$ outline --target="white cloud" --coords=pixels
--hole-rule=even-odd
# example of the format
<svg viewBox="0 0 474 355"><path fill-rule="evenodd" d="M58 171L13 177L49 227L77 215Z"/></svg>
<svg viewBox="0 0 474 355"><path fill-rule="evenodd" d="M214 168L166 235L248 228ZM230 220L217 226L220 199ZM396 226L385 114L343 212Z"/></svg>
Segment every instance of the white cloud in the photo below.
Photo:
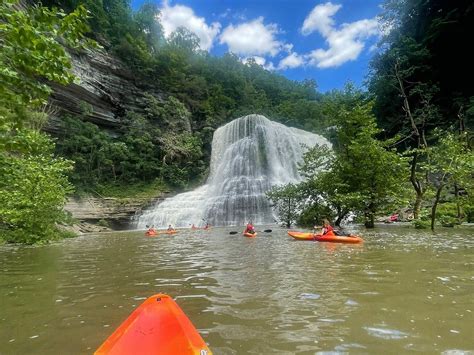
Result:
<svg viewBox="0 0 474 355"><path fill-rule="evenodd" d="M161 9L161 21L164 31L165 36L168 37L179 27L184 27L197 35L200 40L200 48L207 51L211 49L214 41L220 30L221 26L219 22L214 22L210 25L207 24L205 18L197 16L191 8L181 5L170 6L166 0Z"/></svg>
<svg viewBox="0 0 474 355"><path fill-rule="evenodd" d="M378 23L377 19L365 19L350 23L345 23L341 25L339 29L336 29L332 17L341 7L341 5L334 5L329 2L325 4L318 5L314 8L305 20L301 29L302 34L308 35L316 31L320 33L325 39L329 46L329 49L317 49L310 52L306 57L310 64L322 68L337 67L348 61L357 59L365 46L365 41L370 37L379 34Z"/></svg>
<svg viewBox="0 0 474 355"><path fill-rule="evenodd" d="M320 32L324 37L333 30L334 22L332 16L343 6L339 5L335 5L328 1L328 3L317 5L306 18L303 24L301 31L304 35L308 35L316 31Z"/></svg>
<svg viewBox="0 0 474 355"><path fill-rule="evenodd" d="M283 45L284 44L276 39L276 35L280 32L276 24L272 24L264 25L262 16L252 21L243 23L236 26L230 25L224 29L220 37L220 44L227 44L231 52L245 56L266 55L274 56L279 53Z"/></svg>
<svg viewBox="0 0 474 355"><path fill-rule="evenodd" d="M282 69L282 70L290 68L295 68L304 65L305 61L303 57L294 52L292 53L291 53L286 57L281 60L278 66L278 69Z"/></svg>

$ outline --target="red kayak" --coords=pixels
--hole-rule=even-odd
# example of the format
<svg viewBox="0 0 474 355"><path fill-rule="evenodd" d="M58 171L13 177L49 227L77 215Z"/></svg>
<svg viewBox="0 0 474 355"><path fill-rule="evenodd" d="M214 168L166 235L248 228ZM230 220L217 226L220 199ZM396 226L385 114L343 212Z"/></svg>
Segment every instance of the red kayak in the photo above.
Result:
<svg viewBox="0 0 474 355"><path fill-rule="evenodd" d="M149 298L136 309L105 341L96 351L94 355L126 355L130 354L151 355L173 355L177 354L190 355L213 355L191 322L181 309L170 296L163 294L158 294Z"/></svg>
<svg viewBox="0 0 474 355"><path fill-rule="evenodd" d="M257 236L257 232L251 233L245 232L242 234L246 237L250 237L249 238L255 237Z"/></svg>
<svg viewBox="0 0 474 355"><path fill-rule="evenodd" d="M364 242L362 238L356 235L339 236L334 234L333 232L329 232L325 235L309 233L298 232L292 231L288 231L288 235L292 237L297 240L306 240L322 242L344 243L348 243L355 244Z"/></svg>

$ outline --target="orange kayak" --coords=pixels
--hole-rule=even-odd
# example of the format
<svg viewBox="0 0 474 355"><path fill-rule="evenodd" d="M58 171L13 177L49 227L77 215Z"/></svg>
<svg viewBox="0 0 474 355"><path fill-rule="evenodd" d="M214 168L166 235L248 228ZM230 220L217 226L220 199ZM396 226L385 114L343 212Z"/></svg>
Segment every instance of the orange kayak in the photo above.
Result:
<svg viewBox="0 0 474 355"><path fill-rule="evenodd" d="M253 233L249 233L245 232L242 234L246 237L250 237L249 238L255 237L257 236L257 232Z"/></svg>
<svg viewBox="0 0 474 355"><path fill-rule="evenodd" d="M344 243L348 243L355 244L363 242L362 238L356 235L339 236L334 234L332 231L324 235L318 234L298 232L292 231L288 231L288 235L292 237L297 240L308 240L322 242Z"/></svg>
<svg viewBox="0 0 474 355"><path fill-rule="evenodd" d="M170 296L163 294L156 294L145 301L136 309L130 315L105 341L96 351L94 355L124 355L129 354L152 355L158 354L163 355L173 355L177 354L190 355L213 355L191 322L174 300Z"/></svg>
<svg viewBox="0 0 474 355"><path fill-rule="evenodd" d="M168 231L166 230L164 231L155 231L153 232L149 231L145 232L145 236L154 236L162 234L166 234L170 235L175 234L178 232L175 230Z"/></svg>

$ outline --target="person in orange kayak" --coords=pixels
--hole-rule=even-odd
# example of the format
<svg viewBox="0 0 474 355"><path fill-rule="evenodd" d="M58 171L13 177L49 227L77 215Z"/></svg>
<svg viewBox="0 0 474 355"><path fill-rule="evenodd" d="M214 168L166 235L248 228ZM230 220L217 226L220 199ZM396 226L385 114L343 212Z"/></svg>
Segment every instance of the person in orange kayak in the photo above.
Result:
<svg viewBox="0 0 474 355"><path fill-rule="evenodd" d="M253 234L255 233L255 228L250 220L247 225L244 233L248 233Z"/></svg>
<svg viewBox="0 0 474 355"><path fill-rule="evenodd" d="M148 228L147 232L149 236L150 235L156 234L156 229L155 231L154 225L150 226L146 225L146 228Z"/></svg>
<svg viewBox="0 0 474 355"><path fill-rule="evenodd" d="M321 230L321 235L324 235L330 232L334 232L334 228L332 227L327 219L324 219L323 222L323 226ZM319 228L318 226L314 226L315 229Z"/></svg>
<svg viewBox="0 0 474 355"><path fill-rule="evenodd" d="M167 230L170 231L174 231L174 229L171 224L169 225Z"/></svg>

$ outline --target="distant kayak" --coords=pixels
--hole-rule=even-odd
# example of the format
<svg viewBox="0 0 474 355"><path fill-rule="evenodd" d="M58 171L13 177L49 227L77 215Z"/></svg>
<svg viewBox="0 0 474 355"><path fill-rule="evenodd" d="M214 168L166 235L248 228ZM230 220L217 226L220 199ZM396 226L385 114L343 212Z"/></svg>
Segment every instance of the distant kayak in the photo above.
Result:
<svg viewBox="0 0 474 355"><path fill-rule="evenodd" d="M157 354L166 355L182 354L187 355L213 355L192 323L175 301L170 296L163 294L158 294L149 298L138 307L105 341L96 351L94 355L111 355L128 354L153 355Z"/></svg>
<svg viewBox="0 0 474 355"><path fill-rule="evenodd" d="M163 231L149 231L145 232L145 236L154 236L162 234L166 234L170 235L175 234L178 232L175 230L167 231L169 230L165 230Z"/></svg>
<svg viewBox="0 0 474 355"><path fill-rule="evenodd" d="M324 235L318 234L300 232L292 231L288 231L288 235L297 240L305 240L323 242L346 243L356 244L364 241L361 237L354 235L338 236L331 232Z"/></svg>
<svg viewBox="0 0 474 355"><path fill-rule="evenodd" d="M255 237L257 236L257 232L253 233L249 233L245 232L242 234L246 237L250 237L248 238Z"/></svg>

